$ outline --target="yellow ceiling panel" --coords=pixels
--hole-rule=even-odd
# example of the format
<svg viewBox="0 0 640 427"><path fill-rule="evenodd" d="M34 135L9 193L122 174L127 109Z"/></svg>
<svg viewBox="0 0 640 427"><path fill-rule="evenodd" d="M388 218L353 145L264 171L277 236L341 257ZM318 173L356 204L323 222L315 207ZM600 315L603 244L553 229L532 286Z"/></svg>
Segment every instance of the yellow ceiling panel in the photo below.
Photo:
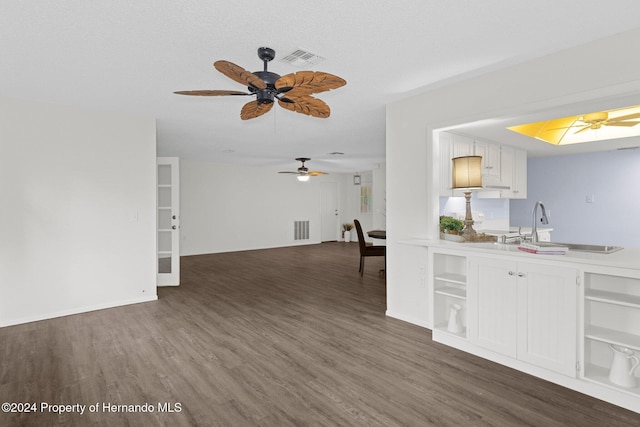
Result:
<svg viewBox="0 0 640 427"><path fill-rule="evenodd" d="M508 127L509 130L556 145L563 145L613 139L640 135L640 120L640 106L634 106L605 111L588 113L579 115Z"/></svg>

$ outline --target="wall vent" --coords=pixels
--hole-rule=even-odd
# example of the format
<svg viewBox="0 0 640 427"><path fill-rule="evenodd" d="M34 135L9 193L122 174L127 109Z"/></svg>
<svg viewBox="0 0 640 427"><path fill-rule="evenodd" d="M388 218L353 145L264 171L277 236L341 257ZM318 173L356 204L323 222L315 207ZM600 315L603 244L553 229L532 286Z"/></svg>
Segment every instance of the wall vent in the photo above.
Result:
<svg viewBox="0 0 640 427"><path fill-rule="evenodd" d="M309 220L304 220L306 221L294 221L294 240L308 240L309 238Z"/></svg>
<svg viewBox="0 0 640 427"><path fill-rule="evenodd" d="M288 63L294 66L298 67L302 67L312 65L316 65L325 59L322 57L302 49L298 49L285 56L280 59L281 62Z"/></svg>

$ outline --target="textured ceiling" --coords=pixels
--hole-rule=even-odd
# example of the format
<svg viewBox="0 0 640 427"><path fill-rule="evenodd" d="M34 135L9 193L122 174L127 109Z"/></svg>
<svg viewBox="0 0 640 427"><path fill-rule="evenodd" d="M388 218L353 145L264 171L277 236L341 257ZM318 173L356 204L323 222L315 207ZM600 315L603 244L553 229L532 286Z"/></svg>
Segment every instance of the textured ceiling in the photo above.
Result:
<svg viewBox="0 0 640 427"><path fill-rule="evenodd" d="M338 172L365 170L384 160L385 122L385 103L419 88L464 75L487 71L639 27L640 3L636 0L613 0L606 2L591 0L539 0L531 2L508 0L471 0L321 1L282 0L271 2L252 0L221 1L203 0L121 0L5 1L0 2L0 95L157 118L158 153L195 159L269 166L277 169L298 167L293 157L311 157L310 168ZM305 69L330 72L346 79L346 87L317 95L332 107L329 119L318 119L290 112L275 105L270 114L248 121L240 121L239 110L249 97L186 97L172 94L177 90L206 89L245 90L242 86L216 71L211 63L223 58L254 72L263 68L255 52L260 45L276 49L277 58L268 65L270 70L282 75L300 70L277 59L300 47L326 58L322 63ZM337 157L330 152L344 152Z"/></svg>

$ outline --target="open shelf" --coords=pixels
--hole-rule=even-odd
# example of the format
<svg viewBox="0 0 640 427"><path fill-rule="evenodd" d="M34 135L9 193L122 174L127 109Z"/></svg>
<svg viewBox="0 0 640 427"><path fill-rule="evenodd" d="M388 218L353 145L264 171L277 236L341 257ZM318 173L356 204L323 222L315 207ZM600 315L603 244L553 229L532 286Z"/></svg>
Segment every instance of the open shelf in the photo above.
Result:
<svg viewBox="0 0 640 427"><path fill-rule="evenodd" d="M445 286L443 287L435 289L435 293L441 295L447 296L464 300L466 299L466 289L449 286Z"/></svg>
<svg viewBox="0 0 640 427"><path fill-rule="evenodd" d="M597 326L587 326L585 329L585 338L595 340L606 343L620 346L633 348L640 351L640 336Z"/></svg>
<svg viewBox="0 0 640 427"><path fill-rule="evenodd" d="M456 333L452 332L447 329L447 324L446 322L444 323L440 323L436 325L436 329L439 331L455 336L463 338L466 338L466 327L464 327L462 331L458 333Z"/></svg>
<svg viewBox="0 0 640 427"><path fill-rule="evenodd" d="M609 375L609 369L605 368L596 365L590 364L585 365L585 372L584 379L593 382L604 385L619 391L623 391L629 393L633 395L640 396L640 387L630 388L622 387L615 384L610 381L608 377Z"/></svg>
<svg viewBox="0 0 640 427"><path fill-rule="evenodd" d="M452 283L463 285L467 284L466 283L466 276L462 274L443 272L444 273L437 274L434 278L435 280Z"/></svg>
<svg viewBox="0 0 640 427"><path fill-rule="evenodd" d="M592 289L586 290L585 299L588 300L612 304L636 308L640 308L640 296L621 293L598 290Z"/></svg>

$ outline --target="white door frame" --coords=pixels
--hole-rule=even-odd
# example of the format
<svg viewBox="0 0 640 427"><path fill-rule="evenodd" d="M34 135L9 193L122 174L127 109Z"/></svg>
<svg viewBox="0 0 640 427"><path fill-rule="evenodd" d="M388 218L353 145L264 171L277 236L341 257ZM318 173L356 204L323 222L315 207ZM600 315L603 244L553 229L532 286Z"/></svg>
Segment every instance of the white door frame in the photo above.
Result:
<svg viewBox="0 0 640 427"><path fill-rule="evenodd" d="M157 214L157 228L156 241L157 251L156 264L157 286L178 286L180 282L180 260L179 243L180 239L179 226L179 159L175 157L157 157L157 192L156 196Z"/></svg>

